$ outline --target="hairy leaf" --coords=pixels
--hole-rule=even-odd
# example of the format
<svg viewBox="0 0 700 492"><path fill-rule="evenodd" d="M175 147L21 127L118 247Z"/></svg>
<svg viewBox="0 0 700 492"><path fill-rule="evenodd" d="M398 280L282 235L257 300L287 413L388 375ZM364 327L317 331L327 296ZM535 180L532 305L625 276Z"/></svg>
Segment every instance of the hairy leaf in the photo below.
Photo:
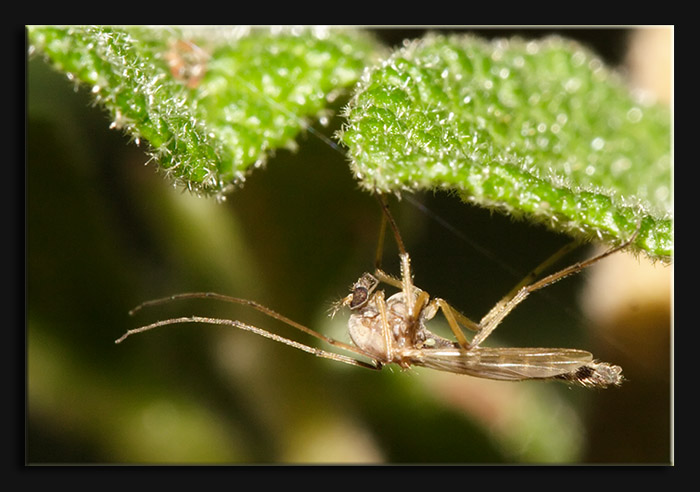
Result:
<svg viewBox="0 0 700 492"><path fill-rule="evenodd" d="M307 118L318 118L341 89L354 83L374 55L378 45L373 39L359 32L341 29L247 29L225 28L191 29L124 27L53 27L33 26L28 29L32 53L42 53L72 80L90 87L97 101L111 113L113 127L122 129L137 141L147 141L153 158L168 175L191 190L220 195L242 181L251 168L262 165L276 148L294 148L296 136L308 126Z"/></svg>
<svg viewBox="0 0 700 492"><path fill-rule="evenodd" d="M473 37L430 36L397 50L382 64L364 75L347 110L348 123L339 137L349 149L353 169L362 186L375 192L396 192L442 189L456 192L466 201L533 220L581 239L600 239L614 244L624 241L641 225L635 246L653 258L668 260L672 254L672 221L670 112L634 96L621 80L583 47L557 37L539 41L501 40L489 42Z"/></svg>

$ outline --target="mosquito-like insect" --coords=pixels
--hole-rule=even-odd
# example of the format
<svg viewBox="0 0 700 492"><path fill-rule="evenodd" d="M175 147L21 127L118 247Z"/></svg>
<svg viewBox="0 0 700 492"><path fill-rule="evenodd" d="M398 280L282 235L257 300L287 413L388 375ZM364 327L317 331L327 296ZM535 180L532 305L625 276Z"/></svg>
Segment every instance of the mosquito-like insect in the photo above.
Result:
<svg viewBox="0 0 700 492"><path fill-rule="evenodd" d="M396 224L384 200L379 198L383 213L374 274L364 273L353 285L349 294L336 303L332 314L342 308L349 308L348 332L353 344L348 344L328 337L294 321L256 302L214 293L186 293L146 302L136 307L130 315L145 307L185 298L210 298L249 306L267 315L338 348L367 358L370 362L313 347L236 320L196 316L167 319L127 331L116 343L120 343L129 336L163 326L182 323L200 323L231 326L260 335L321 357L357 366L378 370L385 365L394 363L405 369L411 366L421 366L438 370L490 379L511 381L532 380L559 380L583 386L604 388L611 385L619 385L624 380L620 366L594 360L592 354L584 350L557 348L489 348L480 346L507 315L531 293L577 272L628 246L633 242L639 230L627 241L585 261L574 264L536 281L542 272L574 247L575 242L565 246L531 272L505 296L477 323L462 314L441 298L430 298L429 294L414 285L409 258ZM393 232L399 251L401 279L383 272L380 265L387 222ZM452 341L431 333L425 323L434 318L438 311L442 312L457 341ZM381 283L397 288L398 292L387 298L383 290L376 289ZM466 339L462 327L476 332L470 342Z"/></svg>

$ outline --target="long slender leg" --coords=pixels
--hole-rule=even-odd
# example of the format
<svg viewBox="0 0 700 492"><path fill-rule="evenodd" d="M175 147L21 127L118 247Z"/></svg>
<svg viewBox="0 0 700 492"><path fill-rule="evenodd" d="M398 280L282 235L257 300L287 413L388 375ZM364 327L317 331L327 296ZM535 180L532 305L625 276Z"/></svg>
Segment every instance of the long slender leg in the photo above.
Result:
<svg viewBox="0 0 700 492"><path fill-rule="evenodd" d="M384 245L385 241L386 225L387 220L385 215L382 212L381 219L380 228L378 237L378 241L375 258L375 270L380 271L382 262Z"/></svg>
<svg viewBox="0 0 700 492"><path fill-rule="evenodd" d="M375 274L380 281L402 289L406 296L406 307L413 320L417 321L421 311L428 302L429 298L427 293L420 291L415 302L413 296L407 294L418 290L413 284L409 256L406 251L397 226L389 210L383 197L379 197L380 204L384 212L379 240L383 242L387 221L391 227L395 237L400 253L402 278L399 280L383 272L380 268L379 259L380 259L379 248L377 257L376 270ZM469 329L479 331L481 326L452 308L445 300L437 298L433 300L442 311L460 346L467 350L470 345L460 327L460 323ZM412 324L417 327L417 323Z"/></svg>
<svg viewBox="0 0 700 492"><path fill-rule="evenodd" d="M454 308L445 300L441 298L434 298L432 302L436 303L443 312L443 314L449 311L451 317L453 317L458 324L473 331L477 331L481 330L481 325L472 320Z"/></svg>
<svg viewBox="0 0 700 492"><path fill-rule="evenodd" d="M383 255L383 251L385 240L387 221L388 209L386 208L383 196L379 196L378 199L383 210L381 217L380 229L378 237L378 241L375 258L375 276L379 281L400 289L403 287L402 281L383 271L381 267Z"/></svg>
<svg viewBox="0 0 700 492"><path fill-rule="evenodd" d="M393 286L403 289L407 292L410 291L405 281L406 276L411 281L410 263L410 259L407 252L395 221L387 206L385 197L378 194L377 198L382 209L382 214L378 242L375 259L375 271L377 278L381 281ZM387 224L391 227L399 252L401 263L402 279L400 280L384 272L381 267Z"/></svg>
<svg viewBox="0 0 700 492"><path fill-rule="evenodd" d="M380 232L379 243L375 260L375 270L378 276L386 279L387 283L401 288L405 295L406 308L408 312L414 312L414 299L412 294L414 290L410 265L410 258L406 250L397 225L387 206L384 195L378 195L377 198L383 211L383 218L381 223ZM399 250L401 274L401 285L396 285L391 276L385 274L380 267L385 231L387 222L391 228Z"/></svg>
<svg viewBox="0 0 700 492"><path fill-rule="evenodd" d="M639 232L639 225L636 231L631 238L623 243L589 259L582 262L578 262L555 273L549 275L531 284L520 287L514 295L511 295L512 291L487 314L479 324L482 326L481 331L472 339L471 346L476 347L486 339L508 314L531 293L548 286L570 275L574 274L627 247L635 240ZM542 266L547 266L552 263L551 258L533 271L540 271ZM554 258L557 260L568 246L554 254Z"/></svg>
<svg viewBox="0 0 700 492"><path fill-rule="evenodd" d="M232 326L243 330L252 332L263 337L276 341L317 356L357 366L376 370L381 369L381 363L375 359L372 364L343 355L325 351L317 348L306 345L239 321L226 319L193 316L189 317L174 318L160 321L135 329L129 330L121 337L114 342L118 344L131 335L148 331L161 326L184 323L201 323ZM356 350L353 351L360 353Z"/></svg>
<svg viewBox="0 0 700 492"><path fill-rule="evenodd" d="M401 280L388 274L381 270L377 269L374 274L377 279L381 282L390 285L399 289L403 289L403 284Z"/></svg>
<svg viewBox="0 0 700 492"><path fill-rule="evenodd" d="M380 228L375 258L375 276L379 281L400 289L404 288L401 280L388 274L382 270L381 266L382 262L386 231L387 221L387 217L391 218L392 226L400 252L405 252L403 249L403 243L386 204L383 196L379 194L378 200L382 209Z"/></svg>
<svg viewBox="0 0 700 492"><path fill-rule="evenodd" d="M413 284L412 275L410 265L410 259L408 254L404 252L400 254L401 266L401 274L402 288L404 295L404 300L407 312L416 314L414 308L417 305L415 301L414 293L416 290ZM415 316L411 319L418 320Z"/></svg>
<svg viewBox="0 0 700 492"><path fill-rule="evenodd" d="M493 316L501 311L504 305L508 303L523 287L531 283L545 270L555 263L565 255L581 244L575 241L564 246L530 272L497 303L481 320L480 324L484 325L488 324Z"/></svg>
<svg viewBox="0 0 700 492"><path fill-rule="evenodd" d="M209 292L201 292L199 293L183 293L174 295L167 297L144 302L129 312L132 315L146 307L154 306L181 299L209 298L251 307L267 315L314 337L322 340L334 346L362 355L367 355L356 347L339 341L326 336L288 318L257 302L245 299L237 298L221 294ZM131 329L120 341L130 334L139 332Z"/></svg>
<svg viewBox="0 0 700 492"><path fill-rule="evenodd" d="M385 360L389 362L393 360L394 349L393 336L388 322L387 307L383 291L379 291L374 294L374 304L378 307L382 324L382 330L385 346Z"/></svg>
<svg viewBox="0 0 700 492"><path fill-rule="evenodd" d="M384 229L386 225L386 222L388 222L391 228L395 238L401 256L407 254L406 250L397 226L395 221L389 210L384 195L378 195L378 200L383 211L385 219L382 223L382 229ZM380 239L383 239L384 232L382 232Z"/></svg>
<svg viewBox="0 0 700 492"><path fill-rule="evenodd" d="M378 247L375 275L380 281L401 289L404 293L407 313L411 313L412 325L416 330L418 326L418 320L423 309L428 305L429 295L414 286L410 265L410 257L406 251L397 226L386 204L384 197L380 196L379 201L384 213L380 233L380 240L383 244L387 221L391 227L399 249L401 264L401 279L394 278L380 269L381 249ZM432 301L442 310L445 317L460 346L466 350L470 349L470 345L459 325L475 331L481 330L481 326L467 317L452 308L445 300L437 298ZM411 293L418 292L416 299Z"/></svg>
<svg viewBox="0 0 700 492"><path fill-rule="evenodd" d="M453 333L457 339L458 344L465 350L469 349L470 345L459 325L477 331L481 329L479 325L468 318L451 307L449 303L443 299L439 298L434 298L432 302L436 304L442 311Z"/></svg>

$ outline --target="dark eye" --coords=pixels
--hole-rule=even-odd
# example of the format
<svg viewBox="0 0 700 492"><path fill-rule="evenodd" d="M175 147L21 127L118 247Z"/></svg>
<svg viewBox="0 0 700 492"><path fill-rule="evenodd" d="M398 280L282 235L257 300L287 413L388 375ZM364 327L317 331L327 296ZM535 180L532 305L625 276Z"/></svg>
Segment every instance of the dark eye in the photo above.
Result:
<svg viewBox="0 0 700 492"><path fill-rule="evenodd" d="M364 287L355 287L352 294L352 299L349 305L350 309L354 309L362 305L367 301L368 297L368 290Z"/></svg>

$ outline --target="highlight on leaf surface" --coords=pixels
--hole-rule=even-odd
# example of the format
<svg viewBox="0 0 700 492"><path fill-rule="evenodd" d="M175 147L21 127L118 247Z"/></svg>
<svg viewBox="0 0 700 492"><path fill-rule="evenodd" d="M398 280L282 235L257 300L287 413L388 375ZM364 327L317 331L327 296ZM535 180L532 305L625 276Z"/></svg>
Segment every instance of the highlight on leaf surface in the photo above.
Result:
<svg viewBox="0 0 700 492"><path fill-rule="evenodd" d="M294 148L297 135L307 128L311 119L318 118L343 88L352 85L375 55L378 45L369 35L349 29L292 28L184 28L73 26L69 27L29 26L30 53L44 55L55 68L66 73L69 78L90 88L97 102L111 113L112 127L121 129L138 142L147 141L152 158L169 177L193 191L223 197L224 193L243 181L252 168L261 166L277 148Z"/></svg>
<svg viewBox="0 0 700 492"><path fill-rule="evenodd" d="M433 35L406 45L363 76L346 111L347 123L338 137L348 147L353 171L363 187L374 192L412 192L422 190L447 190L458 193L462 200L517 216L522 216L582 239L598 239L617 245L632 235L640 223L640 233L633 246L655 259L669 260L672 255L672 213L670 115L666 108L646 102L629 91L622 81L587 50L573 42L554 37L537 41L511 40L486 41L472 36L440 36Z"/></svg>

